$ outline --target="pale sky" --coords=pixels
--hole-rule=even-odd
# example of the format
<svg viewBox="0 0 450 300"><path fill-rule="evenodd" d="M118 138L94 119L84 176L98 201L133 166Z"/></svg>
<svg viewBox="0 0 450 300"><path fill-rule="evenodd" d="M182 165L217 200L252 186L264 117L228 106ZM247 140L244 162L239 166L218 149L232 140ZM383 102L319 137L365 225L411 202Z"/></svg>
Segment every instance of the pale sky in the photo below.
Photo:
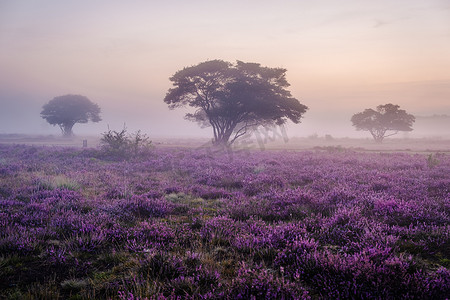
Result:
<svg viewBox="0 0 450 300"><path fill-rule="evenodd" d="M59 129L48 124L39 116L42 105L56 96L67 94L82 94L101 106L103 121L97 124L79 124L74 127L75 134L99 134L107 130L108 125L113 129L120 129L125 122L130 131L141 130L155 136L211 136L210 129L200 129L196 124L183 120L184 110L169 111L163 99L171 84L168 78L181 68L212 59L261 63L265 66L286 68L291 94L309 107L301 124L288 126L289 136L303 136L311 133L341 135L354 131L349 120L353 114L380 104L395 103L408 112L417 115L450 114L450 0L327 0L267 1L263 0L199 1L116 1L0 0L0 133L59 134Z"/></svg>

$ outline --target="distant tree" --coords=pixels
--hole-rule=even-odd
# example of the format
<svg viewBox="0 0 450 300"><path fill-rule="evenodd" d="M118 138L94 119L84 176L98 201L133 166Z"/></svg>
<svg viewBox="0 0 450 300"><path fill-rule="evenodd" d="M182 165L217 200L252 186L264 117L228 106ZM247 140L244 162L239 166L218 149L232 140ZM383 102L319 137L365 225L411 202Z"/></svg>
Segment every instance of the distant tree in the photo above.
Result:
<svg viewBox="0 0 450 300"><path fill-rule="evenodd" d="M63 136L69 137L73 135L72 128L77 123L87 123L88 121L97 122L101 121L100 115L100 107L96 104L90 101L87 97L79 95L65 95L54 98L44 105L40 116L52 125L58 125L62 132Z"/></svg>
<svg viewBox="0 0 450 300"><path fill-rule="evenodd" d="M370 109L365 110L352 116L351 121L357 130L369 131L376 142L381 143L385 137L391 136L396 134L400 131L413 131L412 126L415 121L415 117L411 114L407 114L405 110L401 110L398 105L390 104L386 104L377 106L376 110ZM393 133L387 134L388 131L394 131Z"/></svg>
<svg viewBox="0 0 450 300"><path fill-rule="evenodd" d="M262 67L257 63L246 63L239 61L234 64L220 60L213 60L200 63L194 66L188 67L175 73L170 79L175 86L169 90L164 99L171 109L178 107L189 106L195 108L195 112L186 114L186 119L198 122L203 126L212 126L215 145L230 145L238 138L246 134L249 130L258 126L271 126L284 124L288 119L295 123L299 123L302 116L306 111L307 107L291 96L290 92L286 89L289 85L285 77L286 69Z"/></svg>

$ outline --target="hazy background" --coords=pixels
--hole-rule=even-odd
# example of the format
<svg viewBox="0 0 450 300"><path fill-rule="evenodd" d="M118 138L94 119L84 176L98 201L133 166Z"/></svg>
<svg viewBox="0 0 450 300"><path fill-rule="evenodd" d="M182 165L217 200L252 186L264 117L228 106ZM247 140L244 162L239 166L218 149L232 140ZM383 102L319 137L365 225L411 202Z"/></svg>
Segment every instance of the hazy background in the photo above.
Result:
<svg viewBox="0 0 450 300"><path fill-rule="evenodd" d="M211 136L211 129L200 129L196 124L183 120L184 110L170 111L162 100L171 84L168 78L182 68L210 59L237 60L260 63L265 66L286 68L292 94L309 108L301 124L288 126L288 136L324 135L369 137L368 133L354 131L349 119L354 113L386 103L398 104L409 113L421 116L450 114L450 0L367 0L267 1L263 0L201 1L100 1L0 0L0 133L60 134L59 128L50 125L40 118L41 106L54 97L71 93L86 96L101 107L103 121L99 123L78 124L74 126L74 134L98 134L107 130L107 124L113 129L121 129L125 122L130 131L140 129L152 136ZM437 135L449 134L447 117L438 126L427 118L418 118L414 131L406 136Z"/></svg>

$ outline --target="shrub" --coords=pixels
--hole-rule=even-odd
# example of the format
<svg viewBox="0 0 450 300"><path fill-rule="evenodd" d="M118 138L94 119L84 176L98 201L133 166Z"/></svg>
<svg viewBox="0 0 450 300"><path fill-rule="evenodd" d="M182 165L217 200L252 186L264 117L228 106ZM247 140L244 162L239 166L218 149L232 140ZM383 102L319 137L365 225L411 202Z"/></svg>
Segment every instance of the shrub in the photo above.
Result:
<svg viewBox="0 0 450 300"><path fill-rule="evenodd" d="M429 154L427 158L427 164L429 168L433 168L439 164L439 160L435 157L437 156L433 156L433 154Z"/></svg>
<svg viewBox="0 0 450 300"><path fill-rule="evenodd" d="M140 130L136 132L131 134L127 134L126 126L120 132L111 130L110 129L102 134L101 143L104 154L108 157L119 159L129 159L143 154L147 154L152 147L152 143L149 138L146 134L142 134Z"/></svg>

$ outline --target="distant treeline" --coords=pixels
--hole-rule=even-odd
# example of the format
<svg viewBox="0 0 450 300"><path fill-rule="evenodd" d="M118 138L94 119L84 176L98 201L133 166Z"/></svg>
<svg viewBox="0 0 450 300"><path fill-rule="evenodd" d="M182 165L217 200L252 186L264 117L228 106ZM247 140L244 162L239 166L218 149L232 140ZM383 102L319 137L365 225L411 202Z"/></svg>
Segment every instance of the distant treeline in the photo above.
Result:
<svg viewBox="0 0 450 300"><path fill-rule="evenodd" d="M450 120L450 116L445 114L440 114L442 115L433 114L435 115L427 116L416 116L416 119L437 120Z"/></svg>

